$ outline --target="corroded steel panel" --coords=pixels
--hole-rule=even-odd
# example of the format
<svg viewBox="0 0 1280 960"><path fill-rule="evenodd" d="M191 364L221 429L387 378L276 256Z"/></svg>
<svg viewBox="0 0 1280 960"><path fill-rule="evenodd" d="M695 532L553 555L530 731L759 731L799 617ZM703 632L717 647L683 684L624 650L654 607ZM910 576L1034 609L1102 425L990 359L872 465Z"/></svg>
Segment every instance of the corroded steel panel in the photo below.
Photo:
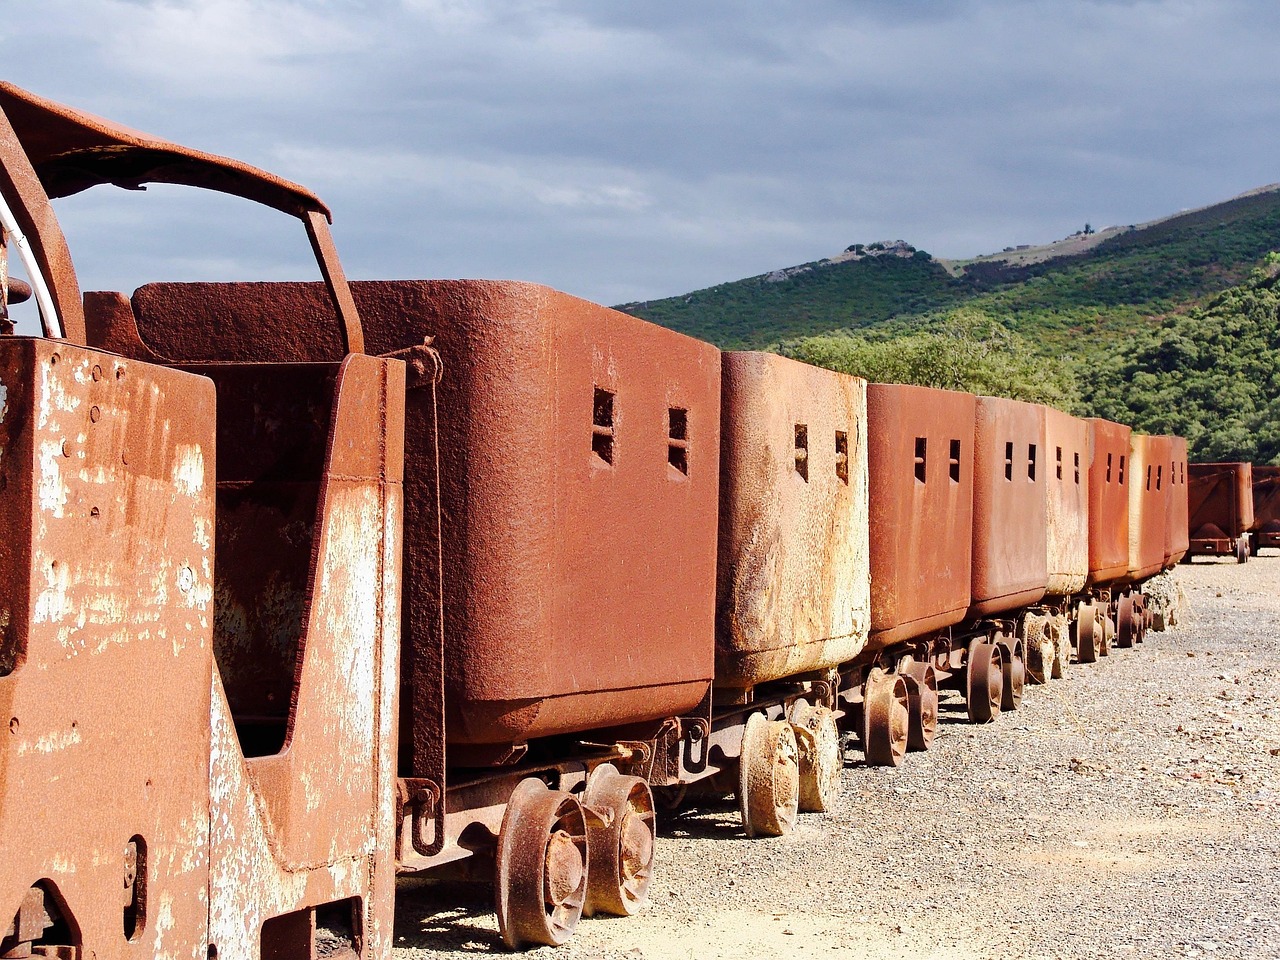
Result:
<svg viewBox="0 0 1280 960"><path fill-rule="evenodd" d="M897 642L960 622L969 606L972 567L975 404L974 395L907 385L869 384L867 390L868 424L869 539L871 567L871 623L873 634L867 650L878 650Z"/></svg>
<svg viewBox="0 0 1280 960"><path fill-rule="evenodd" d="M1166 482L1171 447L1166 438L1135 433L1131 433L1129 491L1129 563L1126 575L1129 580L1141 580L1158 573L1164 565L1168 490Z"/></svg>
<svg viewBox="0 0 1280 960"><path fill-rule="evenodd" d="M870 584L867 535L866 381L767 353L735 352L722 355L721 471L716 643L716 683L741 688L850 661L862 650L869 628Z"/></svg>
<svg viewBox="0 0 1280 960"><path fill-rule="evenodd" d="M705 696L712 678L719 467L720 354L715 347L536 284L479 282L369 282L354 288L371 346L380 351L404 348L433 335L447 372L439 387L446 677L449 742L496 744L674 716L691 711ZM406 632L426 636L435 610L426 589L409 581ZM434 531L421 524L406 538L406 551L431 549ZM406 470L426 471L425 450L410 449ZM423 503L421 517L435 516Z"/></svg>
<svg viewBox="0 0 1280 960"><path fill-rule="evenodd" d="M300 565L305 587L300 598L279 743L264 736L262 726L275 720L241 712L255 709L247 697L238 710L230 690L238 685L256 696L272 686L238 669L214 675L212 690L210 940L220 957L317 956L314 908L339 902L365 959L390 956L394 885L395 783L402 487L405 368L400 362L352 355L339 368L318 364L303 371L268 365L202 366L224 392L239 389L259 402L220 404L219 438L237 436L219 470L219 521L271 543L279 525L310 544ZM332 403L318 457L282 469L288 484L304 485L309 467L315 516L308 528L297 528L290 505L279 512L243 510L247 495L268 504L283 499L278 456L287 453L270 435L291 433L277 418L283 404L271 392L289 393L306 383L304 375L329 386ZM219 618L219 650L265 646L271 664L284 667L266 636L248 623L267 614L278 588L244 583L255 574L219 561L219 591L235 595L242 615Z"/></svg>
<svg viewBox="0 0 1280 960"><path fill-rule="evenodd" d="M1252 465L1253 487L1254 522L1253 527L1259 546L1280 546L1280 466Z"/></svg>
<svg viewBox="0 0 1280 960"><path fill-rule="evenodd" d="M1254 522L1252 469L1250 463L1193 463L1188 465L1188 527L1191 539L1236 539L1252 527Z"/></svg>
<svg viewBox="0 0 1280 960"><path fill-rule="evenodd" d="M1166 566L1178 563L1189 550L1189 521L1188 446L1185 438L1174 435L1169 437L1171 449L1170 462L1170 482L1168 519L1166 525L1167 549Z"/></svg>
<svg viewBox="0 0 1280 960"><path fill-rule="evenodd" d="M1134 471L1130 463L1131 427L1099 418L1092 418L1087 421L1089 428L1089 584L1102 585L1126 577L1129 564L1129 484Z"/></svg>
<svg viewBox="0 0 1280 960"><path fill-rule="evenodd" d="M1088 423L1056 409L1045 407L1046 455L1047 478L1046 535L1048 577L1046 594L1056 597L1068 597L1082 589L1086 583L1089 564Z"/></svg>
<svg viewBox="0 0 1280 960"><path fill-rule="evenodd" d="M401 281L353 283L369 351L382 354L413 347L433 336L447 372L439 387L447 686L450 742L493 745L679 715L699 704L710 687L714 654L715 550L718 508L720 355L715 347L536 284L483 281ZM250 358L266 351L277 360L330 360L341 353L340 331L321 284L158 284L140 289L133 300L143 341L165 356ZM406 451L406 568L436 551L433 450L413 442ZM440 603L430 579L410 576L405 584L405 676L411 676L416 645L430 643ZM419 437L429 409L411 400L406 430ZM253 332L266 330L271 341L254 343Z"/></svg>
<svg viewBox="0 0 1280 960"><path fill-rule="evenodd" d="M83 958L182 957L198 960L207 956L211 638L213 620L214 398L210 381L56 341L0 338L0 719L0 941L31 887L40 880L71 926ZM145 903L130 923L129 902Z"/></svg>
<svg viewBox="0 0 1280 960"><path fill-rule="evenodd" d="M1046 536L1047 497L1044 406L1004 398L978 397L976 415L975 472L973 531L973 578L969 616L983 616L1008 611L1036 602L1044 596L1048 580Z"/></svg>

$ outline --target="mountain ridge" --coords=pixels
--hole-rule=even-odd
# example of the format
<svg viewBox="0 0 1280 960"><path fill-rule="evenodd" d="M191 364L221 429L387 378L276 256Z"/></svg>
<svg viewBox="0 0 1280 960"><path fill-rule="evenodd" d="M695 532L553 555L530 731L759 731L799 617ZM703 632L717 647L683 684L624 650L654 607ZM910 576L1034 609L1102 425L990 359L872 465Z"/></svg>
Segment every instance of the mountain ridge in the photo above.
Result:
<svg viewBox="0 0 1280 960"><path fill-rule="evenodd" d="M1053 353L1083 332L1110 340L1191 308L1245 278L1263 255L1280 247L1280 184L1272 183L1207 206L1182 211L1141 224L1106 228L1037 246L1025 245L964 260L937 259L903 241L850 245L840 254L667 298L618 305L618 309L730 348L761 348L786 340L839 330L888 333L926 326L947 311L966 304L991 313Z"/></svg>

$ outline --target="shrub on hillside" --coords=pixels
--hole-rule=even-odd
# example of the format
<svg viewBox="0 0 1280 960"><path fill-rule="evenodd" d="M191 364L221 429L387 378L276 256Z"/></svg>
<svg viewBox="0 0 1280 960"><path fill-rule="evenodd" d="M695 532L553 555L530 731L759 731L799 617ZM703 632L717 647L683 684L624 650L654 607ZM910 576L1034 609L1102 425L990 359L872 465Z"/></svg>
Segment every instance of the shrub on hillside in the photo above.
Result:
<svg viewBox="0 0 1280 960"><path fill-rule="evenodd" d="M1068 410L1077 404L1078 392L1069 365L1035 354L1026 340L983 312L962 307L948 314L937 329L916 332L890 340L872 340L853 334L832 333L782 342L778 352L796 359L877 382L906 383L1039 402Z"/></svg>
<svg viewBox="0 0 1280 960"><path fill-rule="evenodd" d="M1206 307L1164 320L1161 325L1114 346L1105 357L1081 369L1081 386L1085 407L1096 415L1126 422L1147 433L1175 433L1187 437L1193 461L1247 461L1280 464L1280 254L1271 253L1243 284L1220 293Z"/></svg>

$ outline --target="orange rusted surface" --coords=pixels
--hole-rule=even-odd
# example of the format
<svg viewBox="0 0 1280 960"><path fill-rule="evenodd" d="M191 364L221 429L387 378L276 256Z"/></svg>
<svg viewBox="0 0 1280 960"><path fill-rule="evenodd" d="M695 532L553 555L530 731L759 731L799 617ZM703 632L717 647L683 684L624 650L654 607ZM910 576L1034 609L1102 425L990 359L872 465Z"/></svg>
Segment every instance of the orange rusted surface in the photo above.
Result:
<svg viewBox="0 0 1280 960"><path fill-rule="evenodd" d="M1234 542L1254 525L1252 468L1250 463L1193 463L1188 465L1188 525L1191 554L1223 554L1235 551Z"/></svg>
<svg viewBox="0 0 1280 960"><path fill-rule="evenodd" d="M716 684L731 687L748 687L804 672L837 666L861 653L869 629L870 581L867 535L866 381L767 353L733 352L722 357L721 469L716 648Z"/></svg>
<svg viewBox="0 0 1280 960"><path fill-rule="evenodd" d="M1129 485L1134 474L1130 461L1131 429L1125 425L1098 418L1087 420L1089 427L1089 585L1103 585L1125 578L1129 565Z"/></svg>
<svg viewBox="0 0 1280 960"><path fill-rule="evenodd" d="M1280 466L1253 465L1252 470L1253 481L1254 531L1257 547L1280 547Z"/></svg>
<svg viewBox="0 0 1280 960"><path fill-rule="evenodd" d="M362 330L327 228L327 210L307 191L242 164L181 148L0 84L0 190L33 251L31 270L44 282L41 315L47 330L118 352L115 356L64 342L0 337L0 672L0 703L10 731L0 750L0 911L0 955L78 957L388 957L394 877L405 364L361 356ZM304 222L325 283L319 288L340 348L328 363L230 363L150 349L138 335L133 306L122 294L90 294L82 311L75 272L48 200L107 182L132 187L150 182L179 183L235 194L288 211ZM305 338L309 317L287 316L293 335Z"/></svg>
<svg viewBox="0 0 1280 960"><path fill-rule="evenodd" d="M212 674L214 478L214 386L202 378L52 341L0 337L0 757L0 954L22 956L22 942L79 948L82 957L206 957L208 923L210 703ZM37 883L63 922L5 936L6 928Z"/></svg>
<svg viewBox="0 0 1280 960"><path fill-rule="evenodd" d="M1165 529L1168 511L1166 482L1171 446L1165 438L1135 433L1131 434L1129 466L1129 558L1126 576L1129 581L1143 580L1159 572L1165 564Z"/></svg>
<svg viewBox="0 0 1280 960"><path fill-rule="evenodd" d="M211 379L217 387L218 450L214 648L217 662L211 689L209 940L221 957L312 956L345 946L366 959L388 955L394 886L405 381L403 362L354 355L339 363L195 362L185 366ZM118 293L86 296L90 333L118 350L155 358L160 354L140 341L131 303Z"/></svg>
<svg viewBox="0 0 1280 960"><path fill-rule="evenodd" d="M1046 535L1047 481L1044 407L1004 398L977 397L976 421L972 599L969 616L983 616L1014 610L1042 599L1048 582Z"/></svg>
<svg viewBox="0 0 1280 960"><path fill-rule="evenodd" d="M1055 598L1071 597L1085 586L1089 567L1089 537L1088 450L1089 428L1087 422L1050 407L1044 407L1046 442L1046 537L1048 577L1046 594Z"/></svg>
<svg viewBox="0 0 1280 960"><path fill-rule="evenodd" d="M712 680L719 459L720 354L712 346L536 284L481 281L371 281L352 284L369 350L383 354L414 347L432 336L448 373L439 384L442 528L444 551L445 687L449 743L485 747L474 761L534 738L678 716L702 702ZM342 349L332 311L319 284L155 284L139 290L132 301L142 342L162 355L196 359L270 357L282 361L329 360ZM438 548L425 399L410 403L408 461L406 568L428 561ZM404 586L405 683L412 683L415 660L432 658L440 599L431 578L410 575ZM415 711L438 709L440 677L419 675L424 688L405 707L412 728ZM439 748L419 741L414 754Z"/></svg>
<svg viewBox="0 0 1280 960"><path fill-rule="evenodd" d="M871 568L871 628L869 652L961 622L970 603L973 533L974 450L976 403L974 395L907 385L868 384L869 537Z"/></svg>
<svg viewBox="0 0 1280 960"><path fill-rule="evenodd" d="M1166 534L1168 540L1166 566L1178 563L1189 551L1189 519L1188 448L1186 439L1173 434L1169 439L1171 448L1169 506Z"/></svg>
<svg viewBox="0 0 1280 960"><path fill-rule="evenodd" d="M279 441L281 392L291 392L308 376L274 365L212 365L200 367L219 384L219 439L235 452L219 461L219 524L244 528L228 534L220 530L219 545L238 535L246 542L218 564L219 621L214 636L219 651L263 647L267 663L285 670L283 711L263 695L270 687L238 665L215 675L212 693L210 939L220 957L309 956L342 945L371 958L389 955L394 881L396 716L400 582L404 368L400 362L352 356L339 367L318 364L306 370L332 412L323 418L318 453ZM282 586L238 562L256 543L274 557L302 562L280 575L304 586L287 618L295 630L291 660L282 660L255 623L265 618L275 627ZM295 536L310 543L304 552L272 551L271 544ZM313 517L305 528L297 520L293 499L313 506ZM289 439L305 438L309 424L300 417Z"/></svg>

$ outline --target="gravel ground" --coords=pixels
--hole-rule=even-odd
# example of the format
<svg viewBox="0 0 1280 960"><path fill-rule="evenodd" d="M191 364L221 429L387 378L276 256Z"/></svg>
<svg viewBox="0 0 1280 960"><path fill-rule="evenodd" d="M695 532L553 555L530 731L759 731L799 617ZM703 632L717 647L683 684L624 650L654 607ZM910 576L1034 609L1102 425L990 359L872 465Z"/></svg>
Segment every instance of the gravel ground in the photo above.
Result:
<svg viewBox="0 0 1280 960"><path fill-rule="evenodd" d="M834 813L802 816L798 831L786 839L746 840L730 804L662 821L651 908L637 917L584 919L568 946L530 954L560 960L705 960L772 957L911 958L1205 958L1280 959L1280 556L1269 552L1241 567L1233 561L1198 561L1175 572L1191 603L1181 625L1090 666L1073 666L1065 679L1029 689L1021 710L983 728L966 725L959 697L944 698L943 722L934 748L891 771L865 768L856 749L848 753L842 800ZM410 883L399 890L397 960L502 953L487 887Z"/></svg>

